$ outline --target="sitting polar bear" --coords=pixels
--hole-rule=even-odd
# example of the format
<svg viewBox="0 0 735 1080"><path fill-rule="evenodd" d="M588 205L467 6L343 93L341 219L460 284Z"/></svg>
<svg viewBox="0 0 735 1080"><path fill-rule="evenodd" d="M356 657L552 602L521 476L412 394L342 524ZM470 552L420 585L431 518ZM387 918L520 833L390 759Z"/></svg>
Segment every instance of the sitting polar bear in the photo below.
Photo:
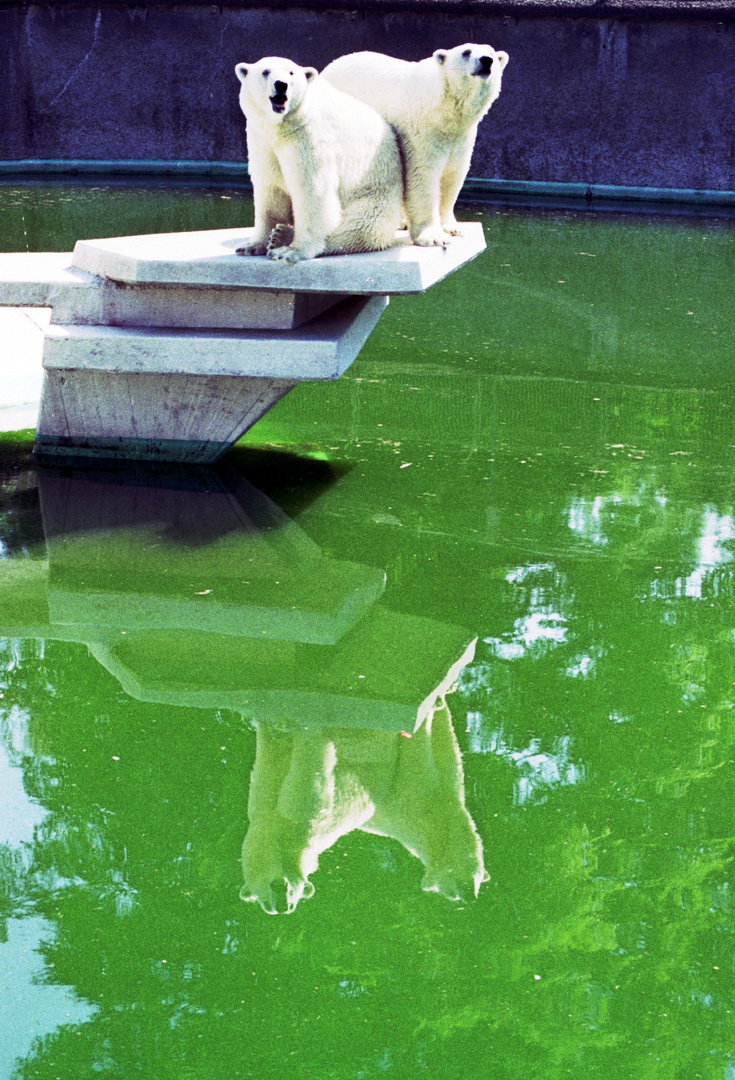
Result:
<svg viewBox="0 0 735 1080"><path fill-rule="evenodd" d="M465 804L461 758L446 702L442 699L410 738L384 731L313 728L290 734L256 722L257 744L248 802L249 828L242 847L243 886L239 895L246 901L257 901L267 914L292 913L300 901L315 894L310 877L318 868L319 855L355 829L395 839L424 864L422 888L453 900L472 900L489 876L484 867L482 843Z"/></svg>
<svg viewBox="0 0 735 1080"><path fill-rule="evenodd" d="M401 219L403 192L401 157L393 130L373 109L340 91L320 77L314 68L303 68L284 58L268 57L253 64L239 63L235 70L241 84L240 105L246 118L249 168L254 190L255 234L251 242L236 251L241 255L265 255L289 264L323 255L383 250L392 244Z"/></svg>
<svg viewBox="0 0 735 1080"><path fill-rule="evenodd" d="M409 62L373 52L361 52L340 57L327 66L322 73L324 80L375 108L397 132L405 163L405 201L411 240L422 246L447 245L447 235L458 235L460 231L454 215L454 205L467 173L479 123L500 93L502 74L509 58L506 52L493 50L489 45L465 44L450 50L438 50L429 58L416 62Z"/></svg>

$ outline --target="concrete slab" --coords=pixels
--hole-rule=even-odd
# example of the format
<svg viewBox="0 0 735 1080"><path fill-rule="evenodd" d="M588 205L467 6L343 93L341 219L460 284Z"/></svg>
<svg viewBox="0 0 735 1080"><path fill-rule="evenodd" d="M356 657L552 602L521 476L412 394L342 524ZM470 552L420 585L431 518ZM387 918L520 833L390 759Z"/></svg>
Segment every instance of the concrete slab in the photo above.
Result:
<svg viewBox="0 0 735 1080"><path fill-rule="evenodd" d="M388 304L385 296L363 297L345 299L313 320L286 335L280 331L181 330L152 328L140 329L99 326L50 326L46 329L43 364L47 370L54 369L156 374L163 378L170 375L243 376L295 380L313 380L336 379L351 364Z"/></svg>
<svg viewBox="0 0 735 1080"><path fill-rule="evenodd" d="M52 306L55 298L73 292L93 291L98 282L88 274L71 266L72 253L21 253L0 253L0 306Z"/></svg>
<svg viewBox="0 0 735 1080"><path fill-rule="evenodd" d="M250 329L294 329L335 304L347 294L264 290L247 287L204 287L170 284L131 284L111 280L71 267L72 253L35 253L0 253L0 307L39 306L53 308L52 322L63 325L96 325Z"/></svg>
<svg viewBox="0 0 735 1080"><path fill-rule="evenodd" d="M92 290L58 290L53 301L53 323L63 325L102 325L122 327L152 327L171 328L292 330L315 317L345 297L339 293L296 293L292 291L181 285L131 284L90 276L99 286Z"/></svg>
<svg viewBox="0 0 735 1080"><path fill-rule="evenodd" d="M75 459L105 459L210 464L218 460L262 415L297 385L297 381L271 378L142 373L60 369L46 371L33 451L40 457L63 457Z"/></svg>
<svg viewBox="0 0 735 1080"><path fill-rule="evenodd" d="M191 285L341 293L354 295L405 294L422 292L486 249L482 226L478 221L462 224L464 236L450 239L446 248L420 248L411 244L406 233L397 233L396 245L386 251L318 258L291 266L263 257L235 255L235 250L254 234L252 229L230 229L77 241L71 262L75 268L117 281L134 283Z"/></svg>

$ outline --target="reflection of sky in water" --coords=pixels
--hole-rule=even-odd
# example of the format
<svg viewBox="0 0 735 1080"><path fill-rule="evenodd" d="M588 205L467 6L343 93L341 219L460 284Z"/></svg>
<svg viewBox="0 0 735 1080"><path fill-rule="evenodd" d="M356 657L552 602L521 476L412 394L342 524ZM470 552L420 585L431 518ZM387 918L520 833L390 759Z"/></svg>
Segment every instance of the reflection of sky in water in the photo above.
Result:
<svg viewBox="0 0 735 1080"><path fill-rule="evenodd" d="M705 580L713 568L732 561L733 553L726 544L735 538L735 522L732 515L719 515L714 507L709 506L704 509L701 533L697 542L697 565L693 572L686 577L677 579L676 586L676 595L701 599Z"/></svg>
<svg viewBox="0 0 735 1080"><path fill-rule="evenodd" d="M537 610L515 621L512 632L502 638L487 638L483 640L498 658L506 660L522 659L533 648L544 648L564 643L567 638L566 619L550 608L546 610Z"/></svg>
<svg viewBox="0 0 735 1080"><path fill-rule="evenodd" d="M665 508L668 501L666 495L658 490L649 494L644 484L633 493L625 495L618 492L589 499L582 497L574 497L569 504L567 520L568 528L581 539L597 546L603 546L610 542L605 530L605 522L611 523L615 518L617 508L640 508L654 506Z"/></svg>
<svg viewBox="0 0 735 1080"><path fill-rule="evenodd" d="M23 919L10 919L7 924L7 941L0 945L0 1080L10 1080L18 1063L30 1053L34 1040L54 1032L63 1025L85 1023L96 1010L85 1002L79 1001L69 988L43 982L44 961L37 951L40 942L53 936L53 926L38 916Z"/></svg>
<svg viewBox="0 0 735 1080"><path fill-rule="evenodd" d="M29 798L24 789L22 770L14 761L24 753L27 717L21 710L14 708L0 716L0 844L15 847L33 841L34 829L45 819L46 811Z"/></svg>
<svg viewBox="0 0 735 1080"><path fill-rule="evenodd" d="M565 643L567 639L566 617L559 610L567 590L564 576L557 571L553 564L541 563L512 568L505 576L506 582L525 590L528 613L515 621L511 631L498 638L492 637L483 639L497 658L505 660L519 660L532 651L545 651L550 647Z"/></svg>
<svg viewBox="0 0 735 1080"><path fill-rule="evenodd" d="M526 748L514 749L506 739L502 728L487 732L484 718L480 712L470 712L467 719L468 745L470 752L496 755L513 765L519 771L514 783L514 804L519 805L544 802L552 788L577 784L585 777L583 767L574 763L571 757L571 737L561 736L554 739L550 750L542 750L540 740L534 738Z"/></svg>
<svg viewBox="0 0 735 1080"><path fill-rule="evenodd" d="M735 519L731 513L721 514L710 504L702 508L698 534L695 543L695 567L688 575L677 577L673 583L657 580L652 583L649 598L658 599L674 596L700 599L709 592L717 593L717 583L713 576L713 570L733 561L733 552L730 545L735 538ZM617 507L666 506L668 501L665 495L657 491L648 496L644 488L627 497L617 493L590 499L575 496L568 505L567 520L568 528L581 539L597 546L605 546L609 541L605 526L615 520ZM547 567L538 566L525 568L528 574ZM509 581L522 580L514 570L515 577L507 576Z"/></svg>
<svg viewBox="0 0 735 1080"><path fill-rule="evenodd" d="M566 606L569 591L565 577L550 562L514 567L504 575L508 583L524 590L528 613L514 621L512 630L500 637L484 638L485 643L495 658L506 661L514 661L543 654L568 642L567 618L561 612ZM545 801L552 788L578 783L583 777L583 768L571 761L571 740L567 735L554 739L551 749L542 749L540 740L534 738L525 748L513 748L501 727L491 728L492 721L480 711L470 711L467 720L469 752L496 755L513 765L517 771L514 787L514 803L520 805ZM479 689L491 690L494 681L492 664L475 664L465 672L461 682L466 690ZM566 672L571 677L587 677L592 674L599 650L574 658Z"/></svg>
<svg viewBox="0 0 735 1080"><path fill-rule="evenodd" d="M726 575L732 575L733 552L731 544L735 537L735 519L732 514L719 514L713 506L707 506L703 509L699 533L696 539L695 555L696 565L689 574L677 577L673 582L657 579L652 582L645 598L654 600L677 598L703 599L718 595L722 582L717 574L727 566ZM673 616L668 621L673 621Z"/></svg>

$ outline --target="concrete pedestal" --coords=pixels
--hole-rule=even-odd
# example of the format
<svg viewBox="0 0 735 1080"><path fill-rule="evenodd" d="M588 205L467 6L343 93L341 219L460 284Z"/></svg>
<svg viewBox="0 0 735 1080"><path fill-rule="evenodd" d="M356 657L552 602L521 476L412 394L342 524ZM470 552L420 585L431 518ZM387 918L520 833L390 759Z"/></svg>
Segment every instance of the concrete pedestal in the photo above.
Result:
<svg viewBox="0 0 735 1080"><path fill-rule="evenodd" d="M298 382L337 379L354 360L387 305L387 295L421 292L485 250L481 224L466 223L463 237L452 240L446 248L419 248L411 245L405 232L397 234L394 246L384 252L321 258L290 266L262 257L244 257L234 254L253 230L223 230L79 241L72 256L45 254L0 256L0 304L52 307L51 324L44 329L44 378L35 449L42 456L121 458L212 463Z"/></svg>

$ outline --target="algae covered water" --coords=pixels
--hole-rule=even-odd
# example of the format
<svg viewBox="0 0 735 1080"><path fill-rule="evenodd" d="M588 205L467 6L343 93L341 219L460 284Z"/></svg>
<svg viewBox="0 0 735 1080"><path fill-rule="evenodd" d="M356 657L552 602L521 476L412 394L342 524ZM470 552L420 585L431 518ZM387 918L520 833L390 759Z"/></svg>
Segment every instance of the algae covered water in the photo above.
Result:
<svg viewBox="0 0 735 1080"><path fill-rule="evenodd" d="M732 298L735 247L731 222L466 208L486 224L487 253L423 297L394 299L355 365L337 383L298 386L213 470L36 467L29 432L4 437L0 450L0 1080L292 1078L296 1080L607 1078L626 1080L731 1080L735 1076L733 891L735 744L735 435ZM234 190L34 187L0 189L2 250L68 250L76 237L249 224L251 211Z"/></svg>

